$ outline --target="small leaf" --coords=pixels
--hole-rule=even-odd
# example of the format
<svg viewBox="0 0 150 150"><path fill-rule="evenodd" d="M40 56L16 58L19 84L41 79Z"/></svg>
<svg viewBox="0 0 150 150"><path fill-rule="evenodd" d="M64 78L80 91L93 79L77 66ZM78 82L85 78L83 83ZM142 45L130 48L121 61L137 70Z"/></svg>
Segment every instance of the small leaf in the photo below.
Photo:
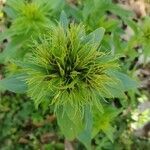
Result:
<svg viewBox="0 0 150 150"><path fill-rule="evenodd" d="M113 143L114 139L113 135L115 130L114 129L111 125L110 122L107 127L107 128L102 129L103 132L105 133L109 140Z"/></svg>
<svg viewBox="0 0 150 150"><path fill-rule="evenodd" d="M82 11L82 15L84 20L87 20L88 16L90 15L93 10L94 6L93 8L93 2L90 0L88 0L84 2L84 7Z"/></svg>
<svg viewBox="0 0 150 150"><path fill-rule="evenodd" d="M10 77L6 78L2 80L0 80L0 90L7 90L17 93L25 93L27 89L27 86L25 82L25 75L23 74L17 74L19 75L14 75Z"/></svg>
<svg viewBox="0 0 150 150"><path fill-rule="evenodd" d="M68 27L69 21L68 21L66 13L63 11L62 10L60 17L60 23L62 27L66 30Z"/></svg>
<svg viewBox="0 0 150 150"><path fill-rule="evenodd" d="M89 43L97 45L97 48L99 46L103 38L105 31L105 29L101 27L97 29L88 35L86 37L85 42L89 42Z"/></svg>
<svg viewBox="0 0 150 150"><path fill-rule="evenodd" d="M110 11L115 14L121 17L121 18L130 17L128 16L133 16L133 12L132 12L128 10L124 9L118 5L111 3L111 5L109 5L109 11Z"/></svg>
<svg viewBox="0 0 150 150"><path fill-rule="evenodd" d="M103 96L107 98L126 98L126 96L124 92L125 92L121 87L120 89L120 84L115 84L111 85L107 85L107 90L111 93L109 94L105 95L107 94L103 95Z"/></svg>
<svg viewBox="0 0 150 150"><path fill-rule="evenodd" d="M87 149L91 149L91 145L92 133L92 123L93 125L92 121L93 123L92 117L92 113L91 115L90 108L88 107L86 107L85 112L85 120L86 124L85 128L82 133L78 136L78 139L84 144Z"/></svg>
<svg viewBox="0 0 150 150"><path fill-rule="evenodd" d="M115 118L116 117L119 115L122 110L121 109L117 109L112 106L108 106L107 105L103 106L104 108L104 113L99 113L98 109L94 108L93 111L93 123L92 138L93 138L101 131L103 131L109 139L113 142L113 136L114 130L112 126L111 125L111 124Z"/></svg>
<svg viewBox="0 0 150 150"><path fill-rule="evenodd" d="M56 113L58 124L59 125L62 132L68 140L73 140L80 134L83 129L82 118L79 112L73 115L71 119L69 112L65 109L64 113L62 108L63 107L59 108L58 108L56 112ZM72 115L72 112L71 113Z"/></svg>
<svg viewBox="0 0 150 150"><path fill-rule="evenodd" d="M45 0L46 4L49 4L49 6L52 10L56 11L57 10L61 10L64 5L65 1L66 0ZM43 1L39 0L37 0L41 2Z"/></svg>
<svg viewBox="0 0 150 150"><path fill-rule="evenodd" d="M119 87L121 88L125 91L126 91L137 88L138 85L137 82L125 74L120 72L114 72L115 76L121 81L123 86Z"/></svg>
<svg viewBox="0 0 150 150"><path fill-rule="evenodd" d="M20 48L25 42L27 38L25 35L16 36L18 35L14 36L13 36L11 41L7 44L5 49L4 50L0 55L0 63L3 63L5 61L10 60L10 58L17 58L19 53L19 51L23 51L24 50L20 50Z"/></svg>
<svg viewBox="0 0 150 150"><path fill-rule="evenodd" d="M65 8L66 13L67 11L67 15L68 13L70 17L71 15L77 22L81 22L80 21L82 17L81 11L80 8L79 8L74 5L66 5Z"/></svg>
<svg viewBox="0 0 150 150"><path fill-rule="evenodd" d="M14 35L14 31L13 33L10 29L8 30L7 30L0 34L0 42L9 37L10 37Z"/></svg>

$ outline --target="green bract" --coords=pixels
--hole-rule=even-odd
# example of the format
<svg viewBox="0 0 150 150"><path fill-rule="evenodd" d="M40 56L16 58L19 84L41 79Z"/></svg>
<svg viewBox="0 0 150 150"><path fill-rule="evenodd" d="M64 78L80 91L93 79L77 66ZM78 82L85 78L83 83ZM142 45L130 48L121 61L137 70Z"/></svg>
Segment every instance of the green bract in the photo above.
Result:
<svg viewBox="0 0 150 150"><path fill-rule="evenodd" d="M111 92L109 91L108 86L112 86L119 81L113 76L109 75L109 69L113 70L119 68L117 62L110 57L107 53L101 51L99 46L99 42L100 38L103 34L104 28L97 29L98 34L99 33L98 37L94 37L93 34L86 36L84 30L82 26L71 25L69 29L65 33L65 30L61 27L57 27L50 31L47 35L40 38L40 41L36 41L33 47L33 52L31 55L29 68L26 68L26 73L28 74L27 83L29 87L28 93L34 100L37 107L40 103L47 102L55 106L55 108L62 106L64 107L68 104L73 107L75 113L78 111L83 112L85 104L92 105L97 105L99 108L99 97L102 97L103 95L107 95L111 96Z"/></svg>

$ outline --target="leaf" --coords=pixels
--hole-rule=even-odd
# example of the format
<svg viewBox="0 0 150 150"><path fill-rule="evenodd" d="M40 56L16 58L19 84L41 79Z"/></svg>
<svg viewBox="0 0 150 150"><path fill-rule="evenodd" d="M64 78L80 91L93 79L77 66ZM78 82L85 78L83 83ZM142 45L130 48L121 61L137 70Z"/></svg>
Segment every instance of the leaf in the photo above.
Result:
<svg viewBox="0 0 150 150"><path fill-rule="evenodd" d="M82 17L81 10L77 7L74 5L66 5L65 8L65 10L68 15L68 16L72 16L77 22L81 22L80 21Z"/></svg>
<svg viewBox="0 0 150 150"><path fill-rule="evenodd" d="M66 30L68 27L69 21L68 21L66 13L63 11L62 10L60 17L60 23L62 27Z"/></svg>
<svg viewBox="0 0 150 150"><path fill-rule="evenodd" d="M73 118L70 118L70 116L72 113L73 112L69 113L69 111L65 109L64 113L62 107L61 107L57 109L56 113L58 124L59 125L62 132L68 140L73 140L80 134L83 129L82 117L81 116L79 112L78 112L71 117ZM73 107L71 111L74 111Z"/></svg>
<svg viewBox="0 0 150 150"><path fill-rule="evenodd" d="M113 35L113 42L112 46L116 47L115 48L114 53L117 54L123 54L124 52L121 44L122 44L120 37L120 35L118 33L114 32Z"/></svg>
<svg viewBox="0 0 150 150"><path fill-rule="evenodd" d="M93 139L100 131L103 131L109 139L113 142L113 136L114 130L112 126L111 125L111 124L115 118L115 116L116 118L121 111L122 111L121 109L117 109L112 106L108 106L107 105L103 106L104 108L104 113L99 113L98 109L94 108L93 111L93 128L92 135Z"/></svg>
<svg viewBox="0 0 150 150"><path fill-rule="evenodd" d="M10 60L11 57L12 59L12 55L13 56L17 53L18 47L19 46L14 44L16 43L11 42L9 43L8 44L4 50L0 55L0 63L4 63L5 61Z"/></svg>
<svg viewBox="0 0 150 150"><path fill-rule="evenodd" d="M27 86L25 82L25 77L27 77L23 74L17 74L19 75L14 75L10 77L0 80L0 90L7 90L17 93L25 93L27 89Z"/></svg>
<svg viewBox="0 0 150 150"><path fill-rule="evenodd" d="M17 58L19 54L19 51L24 51L20 49L21 45L22 47L23 45L27 40L27 39L26 35L21 35L19 36L15 35L17 36L13 36L11 41L7 44L5 49L4 50L0 55L0 63L3 63L5 61L10 60L10 58Z"/></svg>
<svg viewBox="0 0 150 150"><path fill-rule="evenodd" d="M137 23L136 23L133 21L125 17L123 17L123 20L131 27L135 34L138 33L138 28Z"/></svg>
<svg viewBox="0 0 150 150"><path fill-rule="evenodd" d="M94 7L93 6L93 2L90 0L88 0L84 2L84 7L82 11L82 15L84 20L85 21L91 13Z"/></svg>
<svg viewBox="0 0 150 150"><path fill-rule="evenodd" d="M126 91L137 88L138 85L137 82L125 74L120 72L115 71L114 74L121 82L122 84L123 85L119 87L123 89L122 90Z"/></svg>
<svg viewBox="0 0 150 150"><path fill-rule="evenodd" d="M88 107L86 107L85 112L85 120L86 124L85 128L82 133L78 136L78 139L84 144L87 149L91 149L91 145L92 135L92 123L93 125L92 115L90 111L90 108Z"/></svg>
<svg viewBox="0 0 150 150"><path fill-rule="evenodd" d="M14 61L15 64L20 67L26 69L33 69L38 71L45 72L45 69L42 67L35 64L32 64L28 62L16 61Z"/></svg>
<svg viewBox="0 0 150 150"><path fill-rule="evenodd" d="M143 49L144 49L143 53L145 57L146 58L150 57L150 43L147 43L143 45Z"/></svg>
<svg viewBox="0 0 150 150"><path fill-rule="evenodd" d="M0 34L0 42L9 37L13 36L14 35L14 31L13 33L10 29L8 29L6 30Z"/></svg>
<svg viewBox="0 0 150 150"><path fill-rule="evenodd" d="M54 11L58 10L62 10L61 9L64 5L65 1L63 0L45 0L45 2L49 4L50 8ZM39 0L37 0L41 2L43 1Z"/></svg>
<svg viewBox="0 0 150 150"><path fill-rule="evenodd" d="M7 15L8 16L13 19L15 19L17 16L16 12L11 8L6 5L3 10Z"/></svg>
<svg viewBox="0 0 150 150"><path fill-rule="evenodd" d="M111 6L110 4L108 10L117 15L121 17L122 19L122 17L126 17L133 16L133 13L131 11L124 9L118 5L111 3Z"/></svg>
<svg viewBox="0 0 150 150"><path fill-rule="evenodd" d="M88 35L86 36L85 41L85 42L89 42L89 43L97 45L97 48L99 46L103 38L105 31L106 30L102 27L99 28L92 32Z"/></svg>
<svg viewBox="0 0 150 150"><path fill-rule="evenodd" d="M112 85L107 85L107 89L110 93L110 95L108 94L103 96L107 98L113 98L111 97L116 98L126 98L126 96L124 92L126 92L120 88L120 84L114 84Z"/></svg>
<svg viewBox="0 0 150 150"><path fill-rule="evenodd" d="M113 135L115 130L114 129L111 125L112 124L108 123L107 128L103 128L102 130L106 135L111 142L113 143L114 140Z"/></svg>

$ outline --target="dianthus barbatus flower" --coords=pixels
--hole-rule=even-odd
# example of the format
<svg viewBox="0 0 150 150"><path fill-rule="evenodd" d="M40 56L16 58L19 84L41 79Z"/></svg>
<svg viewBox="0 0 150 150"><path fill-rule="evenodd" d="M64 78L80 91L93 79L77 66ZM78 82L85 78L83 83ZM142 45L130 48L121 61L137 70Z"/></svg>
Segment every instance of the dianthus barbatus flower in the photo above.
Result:
<svg viewBox="0 0 150 150"><path fill-rule="evenodd" d="M109 54L100 50L99 42L104 30L103 28L99 29L93 33L86 35L84 31L84 27L80 25L78 26L72 24L67 30L60 26L52 29L48 32L46 36L40 37L39 41L34 42L32 53L30 59L30 64L26 69L28 76L26 80L29 88L28 92L29 96L33 98L37 107L40 103L46 103L55 106L56 110L60 107L64 108L68 105L74 109L74 113L79 112L83 113L85 105L95 105L100 108L100 97L103 97L104 95L111 96L111 91L109 91L109 87L114 85L118 81L115 77L110 75L108 71L117 69L119 65L117 63ZM94 33L98 32L98 38Z"/></svg>

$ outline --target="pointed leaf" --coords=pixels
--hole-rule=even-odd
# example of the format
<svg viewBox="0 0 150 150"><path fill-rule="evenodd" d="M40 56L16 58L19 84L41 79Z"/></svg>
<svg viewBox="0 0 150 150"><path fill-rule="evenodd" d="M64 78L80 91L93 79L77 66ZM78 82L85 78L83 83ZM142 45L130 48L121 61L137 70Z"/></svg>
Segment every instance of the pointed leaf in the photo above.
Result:
<svg viewBox="0 0 150 150"><path fill-rule="evenodd" d="M62 10L60 17L60 23L65 30L68 28L69 21L68 21L66 13L63 11Z"/></svg>
<svg viewBox="0 0 150 150"><path fill-rule="evenodd" d="M99 113L99 112L95 107L93 110L93 122L92 137L93 138L101 131L103 131L110 140L113 141L113 132L115 131L111 130L114 128L111 126L111 124L115 118L116 117L119 115L122 110L121 109L117 109L112 106L105 105L104 108L104 113Z"/></svg>
<svg viewBox="0 0 150 150"><path fill-rule="evenodd" d="M137 82L125 74L120 72L114 72L114 75L122 82L122 86L119 88L121 88L125 91L126 91L137 88L138 85Z"/></svg>
<svg viewBox="0 0 150 150"><path fill-rule="evenodd" d="M68 112L65 111L63 112L62 108L58 108L56 112L56 113L58 124L59 125L62 132L68 140L73 140L80 134L83 129L83 126L81 118L79 113L76 113L76 115L72 116L72 118L69 117L70 113L69 115Z"/></svg>
<svg viewBox="0 0 150 150"><path fill-rule="evenodd" d="M25 77L27 77L23 74L17 74L19 75L14 75L10 77L0 80L0 90L7 90L17 93L25 93L27 89L27 86L25 82Z"/></svg>
<svg viewBox="0 0 150 150"><path fill-rule="evenodd" d="M113 143L114 139L113 135L115 130L114 129L109 122L107 128L102 129L102 130L106 135L111 142Z"/></svg>
<svg viewBox="0 0 150 150"><path fill-rule="evenodd" d="M78 136L78 139L84 144L87 149L91 149L91 145L92 135L92 123L93 125L92 121L93 123L92 117L92 113L91 115L90 108L88 107L86 107L85 112L85 120L86 124L85 128L82 133Z"/></svg>
<svg viewBox="0 0 150 150"><path fill-rule="evenodd" d="M13 33L10 29L8 29L6 30L0 34L0 42L9 37L13 36L14 35L14 31Z"/></svg>
<svg viewBox="0 0 150 150"><path fill-rule="evenodd" d="M97 29L88 35L86 36L85 41L86 42L88 42L92 44L94 43L96 45L97 43L97 48L99 46L103 38L105 31L105 29L101 27Z"/></svg>
<svg viewBox="0 0 150 150"><path fill-rule="evenodd" d="M17 58L20 53L19 52L19 51L23 51L24 50L20 50L20 48L27 40L27 39L26 35L21 35L19 36L15 35L17 36L13 36L11 41L6 45L6 47L2 53L0 53L0 63L4 63L5 59L6 61L9 60L11 58Z"/></svg>

